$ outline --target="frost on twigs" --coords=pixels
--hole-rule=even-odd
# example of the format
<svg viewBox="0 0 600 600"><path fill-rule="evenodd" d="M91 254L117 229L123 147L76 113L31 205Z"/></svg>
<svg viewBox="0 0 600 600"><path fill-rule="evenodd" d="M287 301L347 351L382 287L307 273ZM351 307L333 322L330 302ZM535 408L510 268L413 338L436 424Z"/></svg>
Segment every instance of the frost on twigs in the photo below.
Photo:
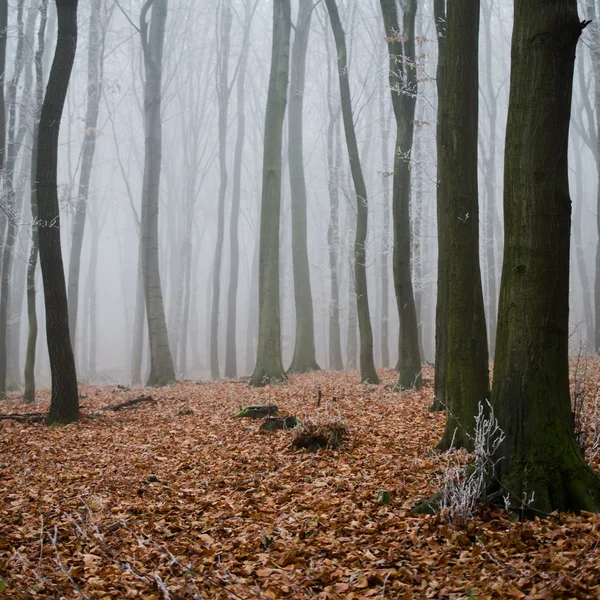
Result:
<svg viewBox="0 0 600 600"><path fill-rule="evenodd" d="M336 449L340 447L347 438L349 430L346 422L340 415L328 415L321 417L309 417L303 418L302 423L294 429L292 447L299 449L305 449L311 451L316 451L320 449Z"/></svg>

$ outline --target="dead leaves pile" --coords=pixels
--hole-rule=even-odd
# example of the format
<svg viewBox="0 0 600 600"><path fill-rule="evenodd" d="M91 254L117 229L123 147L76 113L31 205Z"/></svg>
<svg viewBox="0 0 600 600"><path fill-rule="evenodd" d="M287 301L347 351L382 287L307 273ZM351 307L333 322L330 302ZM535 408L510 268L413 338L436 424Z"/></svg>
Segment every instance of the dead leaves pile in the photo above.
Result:
<svg viewBox="0 0 600 600"><path fill-rule="evenodd" d="M356 372L325 372L293 377L287 384L255 391L238 382L181 383L172 388L151 391L156 403L116 413L99 409L143 394L140 389L86 388L82 422L61 428L11 421L0 423L0 576L7 586L0 598L187 599L321 598L325 599L494 598L600 598L600 517L563 515L542 522L510 523L502 512L490 510L461 530L448 525L442 517L413 517L408 512L420 500L435 492L447 459L431 451L443 431L444 415L427 411L432 398L431 371L423 391L394 393L395 373L385 371L382 386L361 386ZM348 441L338 450L299 452L290 447L292 432L261 433L260 422L232 418L240 405L276 403L283 414L311 417L338 415L349 424ZM14 399L1 406L4 413L23 412L23 405ZM390 504L378 502L382 490L389 492ZM30 408L38 412L47 409L47 399ZM319 388L322 392L321 407L315 406Z"/></svg>

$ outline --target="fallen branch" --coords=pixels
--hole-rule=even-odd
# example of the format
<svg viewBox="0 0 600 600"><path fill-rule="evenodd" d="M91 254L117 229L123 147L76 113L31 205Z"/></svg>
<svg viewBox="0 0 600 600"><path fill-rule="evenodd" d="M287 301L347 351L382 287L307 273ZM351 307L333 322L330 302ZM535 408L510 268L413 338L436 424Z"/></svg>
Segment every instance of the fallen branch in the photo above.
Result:
<svg viewBox="0 0 600 600"><path fill-rule="evenodd" d="M117 411L129 408L144 403L156 403L156 400L151 396L144 396L135 398L122 403L116 405L112 405L104 408L101 410L108 411Z"/></svg>

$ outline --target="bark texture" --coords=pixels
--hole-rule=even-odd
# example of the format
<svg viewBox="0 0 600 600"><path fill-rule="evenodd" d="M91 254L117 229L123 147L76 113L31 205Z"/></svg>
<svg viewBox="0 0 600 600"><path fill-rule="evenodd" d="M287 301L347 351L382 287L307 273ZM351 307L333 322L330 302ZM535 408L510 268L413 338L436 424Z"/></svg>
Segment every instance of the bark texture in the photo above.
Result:
<svg viewBox="0 0 600 600"><path fill-rule="evenodd" d="M49 424L73 422L79 418L78 390L75 363L69 333L67 297L60 238L60 219L57 189L57 166L59 129L77 45L77 0L56 0L58 27L56 50L41 111L38 138L36 178L37 187L39 251L44 290L47 340L50 363L52 386L51 403L47 420Z"/></svg>
<svg viewBox="0 0 600 600"><path fill-rule="evenodd" d="M579 21L576 0L548 0L542 4L515 0L515 17L512 44L511 85L506 139L504 203L505 221L505 249L502 274L492 404L506 438L499 450L499 474L503 486L517 505L523 497L535 493L531 507L548 513L554 510L600 510L600 478L586 463L575 440L570 400L568 358L568 335L571 204L568 179L568 143L575 51L583 26Z"/></svg>
<svg viewBox="0 0 600 600"><path fill-rule="evenodd" d="M287 102L291 24L291 13L290 0L273 0L273 38L271 67L265 119L262 190L260 228L259 269L259 323L257 357L250 385L260 386L284 380L286 377L282 359L281 340L279 261L279 241L281 202L283 127Z"/></svg>
<svg viewBox="0 0 600 600"><path fill-rule="evenodd" d="M408 389L422 387L421 359L420 355L418 325L412 279L411 262L410 202L411 192L411 160L413 147L415 110L418 87L415 59L415 23L417 8L417 0L408 0L405 7L402 33L399 26L396 0L380 0L389 52L389 77L391 94L397 126L397 133L395 149L393 195L392 203L394 240L393 255L394 284L400 324L398 356L399 388Z"/></svg>
<svg viewBox="0 0 600 600"><path fill-rule="evenodd" d="M167 385L175 381L175 373L169 343L161 284L159 264L158 220L162 153L162 124L161 120L162 80L162 63L167 12L167 0L146 0L142 8L140 18L140 30L144 60L145 76L144 95L145 152L140 230L141 236L141 254L145 301L150 347L150 370L147 385L152 386ZM146 19L151 9L151 18L149 24Z"/></svg>
<svg viewBox="0 0 600 600"><path fill-rule="evenodd" d="M438 448L460 447L473 448L472 436L479 403L485 403L489 396L489 372L486 327L479 257L478 163L478 56L479 0L448 0L446 43L446 82L442 114L442 161L444 230L442 250L445 262L444 274L447 286L445 399L447 411L446 428Z"/></svg>

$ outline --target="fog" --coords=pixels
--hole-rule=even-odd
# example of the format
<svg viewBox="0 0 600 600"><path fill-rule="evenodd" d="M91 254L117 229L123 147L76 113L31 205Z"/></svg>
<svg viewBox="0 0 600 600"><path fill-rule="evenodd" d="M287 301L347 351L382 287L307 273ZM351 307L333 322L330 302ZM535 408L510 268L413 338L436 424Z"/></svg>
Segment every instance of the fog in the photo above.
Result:
<svg viewBox="0 0 600 600"><path fill-rule="evenodd" d="M169 0L162 83L163 140L159 224L160 272L171 351L178 379L210 378L210 335L221 172L219 161L219 71L224 57L223 6L231 5L232 17L227 75L226 180L217 339L220 373L224 372L230 282L233 171L242 97L245 123L239 204L239 277L235 325L237 376L250 375L254 369L258 329L258 248L265 112L271 55L272 3L265 0ZM133 0L100 1L102 90L81 260L78 319L74 347L80 382L103 384L131 383L139 268L139 224L144 163L143 62L139 31L141 2ZM324 2L317 2L311 24L304 91L304 153L308 206L308 246L315 328L316 358L321 368L329 368L329 318L332 309L330 255L333 245L339 289L339 311L343 367L357 369L357 326L352 264L356 213L354 191L339 114L339 92L335 47ZM392 275L391 186L396 125L389 94L387 47L379 3L375 0L346 0L338 2L348 43L354 119L369 198L367 269L376 366L393 368L398 359L398 317ZM488 330L493 329L501 272L503 237L503 153L509 89L512 4L509 0L482 0L480 47L479 186L480 208L480 257ZM419 1L416 24L418 91L411 173L411 228L412 268L423 361L434 361L437 264L436 190L437 46L432 0ZM571 129L570 162L573 211L570 338L571 352L592 352L594 347L593 298L597 228L597 180L593 104L594 85L587 29L578 48ZM86 115L91 0L79 0L79 43L60 131L58 173L63 261L67 273L81 172ZM18 233L12 268L8 336L8 379L13 390L21 387L28 331L25 283L32 229L29 176L32 132L28 93L24 71L17 88L17 123L27 127L15 168ZM286 122L284 136L280 250L281 334L284 366L291 363L296 333L291 240L291 208L287 147L289 136ZM19 31L24 30L30 70L39 22L39 0L10 0L5 83L13 74ZM41 275L38 267L37 286L38 341L36 371L38 386L51 383L45 336ZM46 81L56 39L55 3L49 2L44 63ZM339 195L338 236L331 235L330 179L333 175ZM328 138L333 114L338 122L333 128L335 173L328 167ZM241 97L237 88L244 47L248 51ZM143 333L143 378L148 370L147 332ZM292 0L292 21L297 22L298 2ZM23 4L22 22L18 22L18 4Z"/></svg>

